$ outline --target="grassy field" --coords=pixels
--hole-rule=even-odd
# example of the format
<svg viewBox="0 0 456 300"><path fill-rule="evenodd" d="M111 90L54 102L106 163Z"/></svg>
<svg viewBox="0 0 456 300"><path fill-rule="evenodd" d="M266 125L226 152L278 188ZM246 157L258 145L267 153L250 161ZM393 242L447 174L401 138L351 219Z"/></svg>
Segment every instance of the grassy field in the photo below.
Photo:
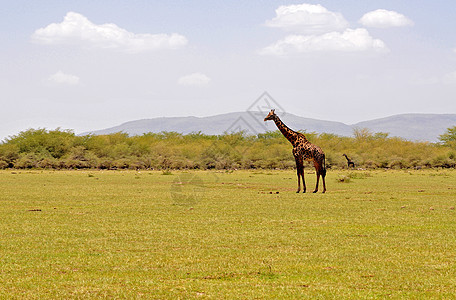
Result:
<svg viewBox="0 0 456 300"><path fill-rule="evenodd" d="M376 171L328 171L326 194L296 194L296 176L294 171L181 172L87 171L10 171L0 171L0 298L16 299L77 298L213 298L302 298L322 299L409 298L456 298L456 170ZM313 190L315 178L308 167L306 175L308 190Z"/></svg>

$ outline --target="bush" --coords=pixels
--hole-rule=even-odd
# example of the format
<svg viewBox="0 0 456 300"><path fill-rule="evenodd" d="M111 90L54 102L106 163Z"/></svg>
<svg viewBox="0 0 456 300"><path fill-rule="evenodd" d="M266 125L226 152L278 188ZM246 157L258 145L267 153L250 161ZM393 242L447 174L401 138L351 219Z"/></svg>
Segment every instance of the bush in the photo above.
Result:
<svg viewBox="0 0 456 300"><path fill-rule="evenodd" d="M268 132L254 136L247 136L242 133L213 136L196 133L185 135L173 132L152 133L130 137L124 133L95 136L76 136L70 131L57 129L49 131L42 129L30 129L8 139L0 145L0 168L76 168L127 169L250 169L262 168L273 169L282 169L295 168L295 161L291 151L292 147L279 131ZM342 137L332 134L304 133L308 140L322 148L326 155L326 168L346 168L346 161L342 154L346 153L355 163L357 168L403 168L436 167L451 168L456 166L456 151L451 146L452 140L446 141L451 145L413 142L397 138L389 138L387 133L373 133L365 129L356 129L353 137Z"/></svg>
<svg viewBox="0 0 456 300"><path fill-rule="evenodd" d="M61 168L61 166L60 161L54 158L45 158L37 162L36 166L39 168L48 169L57 169Z"/></svg>
<svg viewBox="0 0 456 300"><path fill-rule="evenodd" d="M9 165L10 164L5 161L0 159L0 169L6 169Z"/></svg>
<svg viewBox="0 0 456 300"><path fill-rule="evenodd" d="M37 168L38 166L38 162L40 161L37 156L33 153L26 153L22 155L15 161L14 166L14 168L23 169L33 168Z"/></svg>

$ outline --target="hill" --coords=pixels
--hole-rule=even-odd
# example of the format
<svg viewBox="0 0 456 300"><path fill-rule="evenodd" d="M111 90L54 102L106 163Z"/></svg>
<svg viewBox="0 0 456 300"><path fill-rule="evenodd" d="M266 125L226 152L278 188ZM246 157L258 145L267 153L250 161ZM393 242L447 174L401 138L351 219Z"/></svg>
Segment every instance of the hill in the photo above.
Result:
<svg viewBox="0 0 456 300"><path fill-rule="evenodd" d="M366 128L374 132L386 132L391 136L395 136L414 141L422 141L437 142L440 134L444 133L448 127L456 126L456 114L404 114L366 121L349 125L339 122L300 117L289 113L283 113L280 118L291 128L308 132L329 133L344 136L351 136L355 128ZM277 129L272 122L262 122L266 113L252 112L236 112L206 117L164 117L131 121L109 128L82 133L81 135L91 134L98 135L120 132L124 132L130 135L140 135L150 132L174 131L184 134L195 132L211 135L243 131L249 134L256 134Z"/></svg>
<svg viewBox="0 0 456 300"><path fill-rule="evenodd" d="M446 130L448 128L456 125L456 114L403 114L362 122L352 125L352 127L367 128L374 132L385 132L390 133L390 136L394 136L401 137L408 140L437 142L439 135L443 134Z"/></svg>

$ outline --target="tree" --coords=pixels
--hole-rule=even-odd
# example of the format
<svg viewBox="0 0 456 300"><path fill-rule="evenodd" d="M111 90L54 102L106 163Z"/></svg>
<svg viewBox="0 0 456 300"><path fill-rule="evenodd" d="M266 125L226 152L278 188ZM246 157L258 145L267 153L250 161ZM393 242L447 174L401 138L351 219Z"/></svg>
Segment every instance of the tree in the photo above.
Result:
<svg viewBox="0 0 456 300"><path fill-rule="evenodd" d="M356 140L367 140L372 138L372 132L367 128L354 128L353 130L353 134Z"/></svg>
<svg viewBox="0 0 456 300"><path fill-rule="evenodd" d="M439 136L439 139L443 145L447 146L456 147L456 126L454 126L446 129L448 130L443 134Z"/></svg>

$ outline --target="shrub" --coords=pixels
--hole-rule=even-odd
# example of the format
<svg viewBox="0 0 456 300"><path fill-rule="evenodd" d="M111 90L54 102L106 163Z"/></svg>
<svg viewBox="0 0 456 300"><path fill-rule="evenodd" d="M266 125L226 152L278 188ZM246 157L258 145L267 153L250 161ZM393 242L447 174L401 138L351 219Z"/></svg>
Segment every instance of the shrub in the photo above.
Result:
<svg viewBox="0 0 456 300"><path fill-rule="evenodd" d="M58 161L57 159L50 157L52 158L45 158L37 162L36 167L46 169L59 169L60 167L59 159Z"/></svg>
<svg viewBox="0 0 456 300"><path fill-rule="evenodd" d="M38 167L38 162L39 160L37 156L33 153L27 153L29 154L24 154L22 155L15 161L14 166L15 168L24 169L30 168L34 168Z"/></svg>
<svg viewBox="0 0 456 300"><path fill-rule="evenodd" d="M234 169L243 168L247 169L260 168L280 169L295 168L295 163L290 144L278 130L254 136L247 136L241 133L212 136L196 133L185 135L173 132L152 133L130 137L124 133L95 136L75 136L72 132L58 129L50 131L43 129L30 129L8 139L0 145L0 168L14 167L19 168L89 168L112 169ZM385 133L372 133L366 129L356 129L353 137L342 137L332 134L304 133L308 140L322 148L326 155L326 168L346 168L346 161L341 154L346 153L356 164L356 168L379 168L456 167L456 153L451 145L413 142L397 138L391 138Z"/></svg>
<svg viewBox="0 0 456 300"><path fill-rule="evenodd" d="M0 160L0 169L6 169L9 165L10 164L5 161L1 159Z"/></svg>

